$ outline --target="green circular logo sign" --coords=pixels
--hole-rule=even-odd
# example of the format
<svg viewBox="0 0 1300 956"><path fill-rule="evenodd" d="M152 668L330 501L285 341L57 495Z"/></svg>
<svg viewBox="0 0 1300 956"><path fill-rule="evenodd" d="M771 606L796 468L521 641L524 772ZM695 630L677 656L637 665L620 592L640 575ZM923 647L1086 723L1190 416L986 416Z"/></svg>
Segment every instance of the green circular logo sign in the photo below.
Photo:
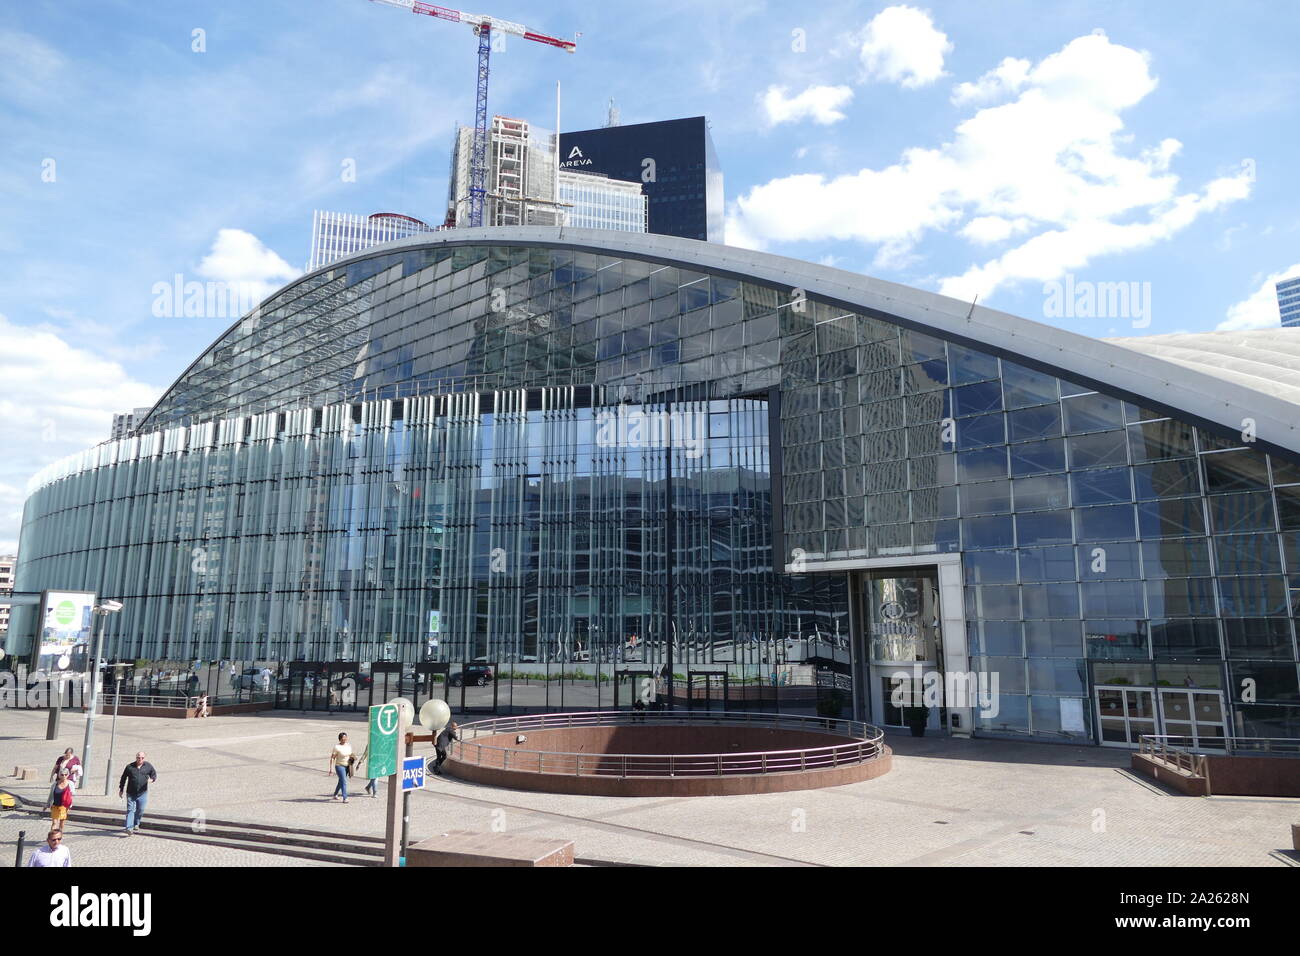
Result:
<svg viewBox="0 0 1300 956"><path fill-rule="evenodd" d="M63 600L56 605L54 609L54 617L57 624L63 627L67 627L74 622L76 615L76 605L71 600Z"/></svg>

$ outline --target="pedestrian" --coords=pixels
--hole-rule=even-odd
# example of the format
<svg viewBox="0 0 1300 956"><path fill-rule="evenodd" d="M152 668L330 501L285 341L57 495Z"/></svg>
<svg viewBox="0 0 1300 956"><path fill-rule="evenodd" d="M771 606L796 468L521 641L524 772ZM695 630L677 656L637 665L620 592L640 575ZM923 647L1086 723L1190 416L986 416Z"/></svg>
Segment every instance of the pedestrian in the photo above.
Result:
<svg viewBox="0 0 1300 956"><path fill-rule="evenodd" d="M52 782L56 779L60 770L67 770L72 784L75 788L79 788L83 770L81 762L75 755L73 748L69 747L64 752L56 761L50 778Z"/></svg>
<svg viewBox="0 0 1300 956"><path fill-rule="evenodd" d="M435 741L436 758L433 771L437 775L441 775L440 767L447 758L453 742L460 739L456 732L457 724L453 721L439 733Z"/></svg>
<svg viewBox="0 0 1300 956"><path fill-rule="evenodd" d="M346 803L348 798L347 783L348 772L355 759L346 733L340 732L338 736L338 742L333 748L329 757L331 766L337 777L337 782L332 798L337 801L341 791L342 797L342 802Z"/></svg>
<svg viewBox="0 0 1300 956"><path fill-rule="evenodd" d="M208 695L204 692L197 701L196 716L202 718L206 718L210 716L210 703Z"/></svg>
<svg viewBox="0 0 1300 956"><path fill-rule="evenodd" d="M139 830L147 800L148 784L157 781L156 769L146 761L144 752L138 752L134 762L124 769L119 782L119 799L125 791L127 806L124 834L130 835Z"/></svg>
<svg viewBox="0 0 1300 956"><path fill-rule="evenodd" d="M62 844L63 834L61 830L51 829L47 835L45 844L34 849L28 863L28 867L70 867L71 863L69 850Z"/></svg>
<svg viewBox="0 0 1300 956"><path fill-rule="evenodd" d="M377 778L370 777L364 790L373 798L377 797ZM367 742L367 747L359 757L355 758L355 766L359 772L363 765L368 759L369 745Z"/></svg>
<svg viewBox="0 0 1300 956"><path fill-rule="evenodd" d="M73 804L73 785L71 781L69 772L65 769L58 769L54 783L51 788L47 801L47 808L50 812L52 829L62 832L70 809Z"/></svg>

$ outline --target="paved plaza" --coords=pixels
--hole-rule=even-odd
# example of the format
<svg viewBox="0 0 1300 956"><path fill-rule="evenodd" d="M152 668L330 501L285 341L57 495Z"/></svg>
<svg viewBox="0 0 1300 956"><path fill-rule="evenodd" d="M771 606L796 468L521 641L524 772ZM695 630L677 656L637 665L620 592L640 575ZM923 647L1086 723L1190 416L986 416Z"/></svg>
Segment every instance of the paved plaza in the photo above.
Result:
<svg viewBox="0 0 1300 956"><path fill-rule="evenodd" d="M1175 795L1128 771L1128 753L1088 747L890 735L896 755L893 771L880 779L825 790L734 797L614 798L505 791L434 776L412 799L412 838L419 839L450 829L505 831L573 840L579 857L609 862L699 866L991 865L996 866L1286 866L1291 824L1300 821L1300 800ZM327 756L339 730L349 731L360 752L367 727L360 717L323 717L282 712L197 720L119 717L114 776L141 749L160 774L150 791L149 812L375 835L383 833L385 800L363 796L364 777L351 780L354 796L346 805L329 799L335 778L327 772ZM313 864L274 854L196 845L78 825L74 805L66 838L78 866L272 866ZM48 770L65 746L81 751L84 717L65 712L58 741L45 741L46 713L3 709L0 713L0 786L31 799L44 800ZM97 721L95 764L76 800L82 805L120 806L116 793L103 797L109 719ZM10 865L17 831L26 828L29 841L43 838L46 823L25 813L0 815L0 865ZM17 764L37 767L43 779L21 783L10 775Z"/></svg>

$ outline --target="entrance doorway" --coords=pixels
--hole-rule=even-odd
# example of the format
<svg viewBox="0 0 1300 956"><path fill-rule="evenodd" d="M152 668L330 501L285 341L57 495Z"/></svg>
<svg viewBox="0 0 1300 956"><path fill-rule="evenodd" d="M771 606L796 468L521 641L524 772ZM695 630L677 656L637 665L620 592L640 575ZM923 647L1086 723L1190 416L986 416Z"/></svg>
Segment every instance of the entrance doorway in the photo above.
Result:
<svg viewBox="0 0 1300 956"><path fill-rule="evenodd" d="M870 667L871 681L865 687L871 691L870 722L887 727L906 727L904 706L922 706L925 702L922 692L922 676L942 668L944 636L939 582L941 570L936 566L882 568L864 573L860 593L865 655ZM927 717L927 727L938 729L944 725L944 701L932 702Z"/></svg>
<svg viewBox="0 0 1300 956"><path fill-rule="evenodd" d="M687 706L689 710L705 712L716 711L725 711L727 706L728 682L727 672L705 672L688 670L687 680L688 694Z"/></svg>
<svg viewBox="0 0 1300 956"><path fill-rule="evenodd" d="M1154 701L1155 689L1117 686L1096 686L1095 696L1100 732L1100 743L1104 746L1134 748L1138 746L1140 736L1157 734Z"/></svg>
<svg viewBox="0 0 1300 956"><path fill-rule="evenodd" d="M614 709L631 708L638 699L642 700L648 709L656 703L662 704L664 689L656 672L645 670L616 670L614 677Z"/></svg>
<svg viewBox="0 0 1300 956"><path fill-rule="evenodd" d="M1160 704L1160 716L1166 735L1190 737L1193 748L1226 749L1226 724L1222 691L1163 687L1159 690Z"/></svg>
<svg viewBox="0 0 1300 956"><path fill-rule="evenodd" d="M1112 685L1096 685L1094 695L1101 745L1110 747L1137 748L1142 735L1164 735L1184 737L1192 748L1226 749L1227 730L1222 690L1173 687L1139 687Z"/></svg>

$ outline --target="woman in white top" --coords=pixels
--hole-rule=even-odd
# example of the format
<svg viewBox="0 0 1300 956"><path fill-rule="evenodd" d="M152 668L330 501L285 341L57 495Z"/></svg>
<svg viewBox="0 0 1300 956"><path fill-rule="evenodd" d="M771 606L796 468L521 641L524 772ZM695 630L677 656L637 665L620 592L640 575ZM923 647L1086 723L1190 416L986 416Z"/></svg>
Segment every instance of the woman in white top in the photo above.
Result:
<svg viewBox="0 0 1300 956"><path fill-rule="evenodd" d="M348 742L348 734L339 732L338 742L332 750L329 759L334 772L338 779L333 796L333 800L339 800L339 794L342 793L342 802L346 803L348 798L347 785L347 773L349 761L353 755L352 748Z"/></svg>

